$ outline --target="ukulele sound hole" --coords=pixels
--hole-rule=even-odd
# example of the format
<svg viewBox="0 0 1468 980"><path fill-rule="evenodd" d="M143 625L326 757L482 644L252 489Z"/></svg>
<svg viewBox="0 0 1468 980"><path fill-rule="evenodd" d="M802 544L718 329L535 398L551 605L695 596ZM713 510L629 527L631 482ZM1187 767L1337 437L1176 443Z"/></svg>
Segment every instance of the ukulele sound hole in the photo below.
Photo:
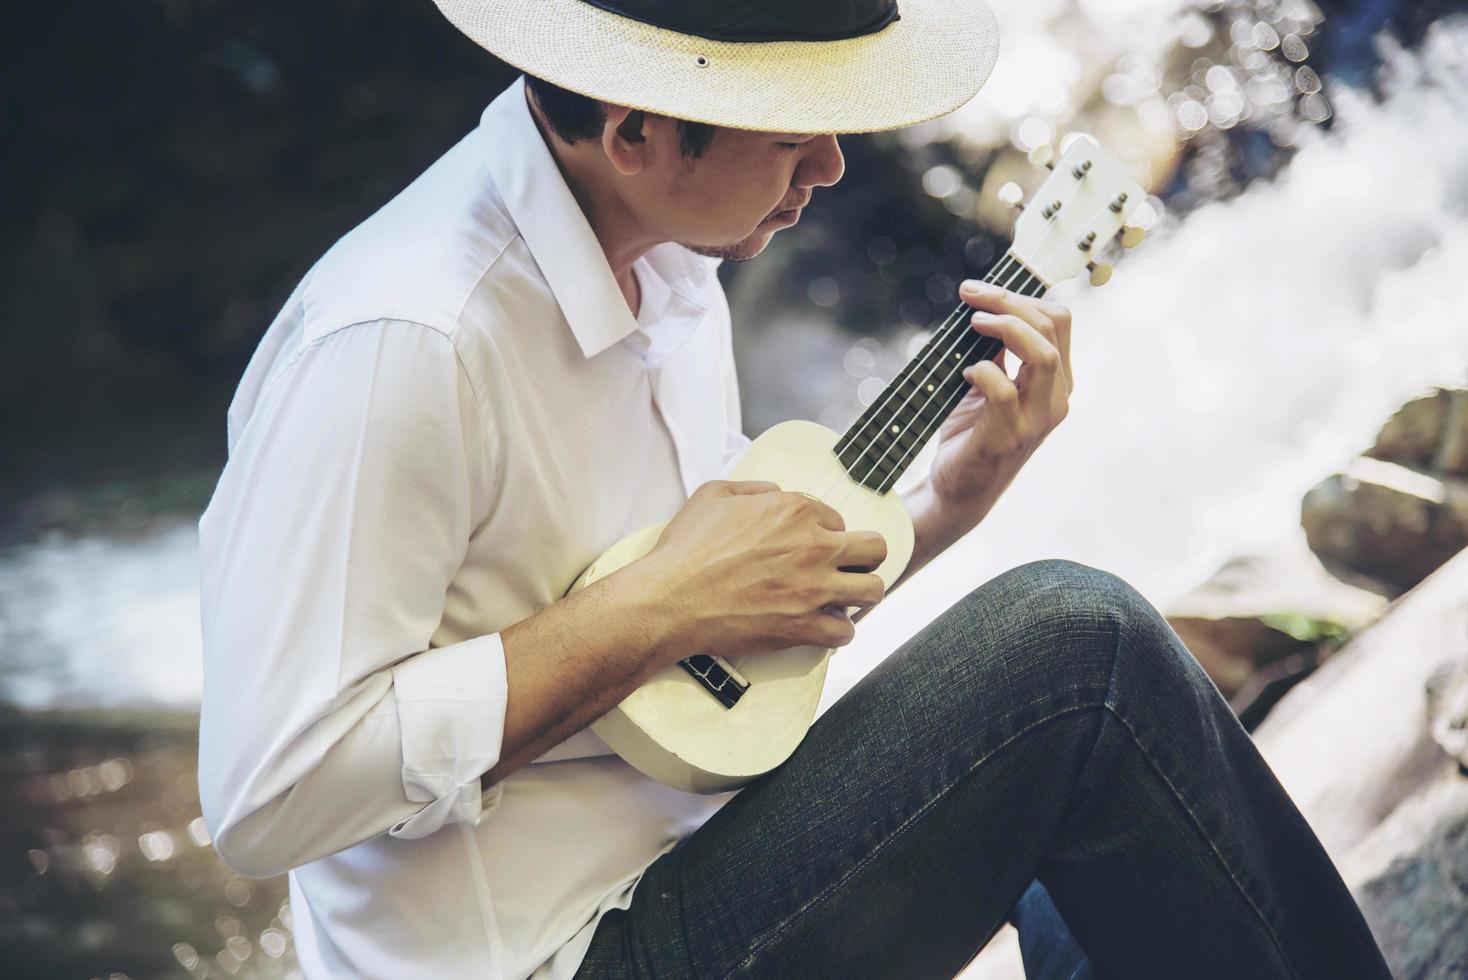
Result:
<svg viewBox="0 0 1468 980"><path fill-rule="evenodd" d="M706 691L727 709L731 710L751 685L724 658L699 654L680 661L679 665L695 678Z"/></svg>

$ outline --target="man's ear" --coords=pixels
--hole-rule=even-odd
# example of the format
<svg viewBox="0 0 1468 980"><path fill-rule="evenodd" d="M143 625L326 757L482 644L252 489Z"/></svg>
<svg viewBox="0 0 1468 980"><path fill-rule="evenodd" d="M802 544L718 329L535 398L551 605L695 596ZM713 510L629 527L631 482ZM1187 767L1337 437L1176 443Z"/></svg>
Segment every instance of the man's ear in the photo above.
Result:
<svg viewBox="0 0 1468 980"><path fill-rule="evenodd" d="M645 155L648 149L644 131L645 115L643 111L604 103L606 110L606 122L602 135L602 146L607 157L617 171L626 176L631 176L641 171L646 163Z"/></svg>

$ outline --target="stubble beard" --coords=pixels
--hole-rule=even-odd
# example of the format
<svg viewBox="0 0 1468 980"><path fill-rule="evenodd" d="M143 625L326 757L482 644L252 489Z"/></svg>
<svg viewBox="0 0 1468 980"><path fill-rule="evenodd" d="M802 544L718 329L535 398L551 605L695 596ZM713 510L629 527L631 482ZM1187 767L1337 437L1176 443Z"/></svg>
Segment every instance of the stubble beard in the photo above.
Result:
<svg viewBox="0 0 1468 980"><path fill-rule="evenodd" d="M750 238L735 243L726 245L709 246L679 243L689 250L699 255L731 261L740 262L746 261L754 257L758 252Z"/></svg>

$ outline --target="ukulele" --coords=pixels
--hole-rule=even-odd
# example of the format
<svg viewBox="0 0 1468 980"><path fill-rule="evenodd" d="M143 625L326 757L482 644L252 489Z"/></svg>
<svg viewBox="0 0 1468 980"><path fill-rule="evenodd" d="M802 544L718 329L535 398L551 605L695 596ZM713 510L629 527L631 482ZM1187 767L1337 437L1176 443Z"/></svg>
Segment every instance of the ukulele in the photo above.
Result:
<svg viewBox="0 0 1468 980"><path fill-rule="evenodd" d="M811 724L822 692L831 648L802 646L729 658L698 653L661 670L590 727L615 753L652 778L686 792L711 793L736 789L781 764L800 743ZM913 525L893 486L969 389L962 370L1001 351L1003 342L972 330L970 305L960 302L911 361L842 435L811 421L789 420L767 429L743 451L728 479L766 481L816 497L842 514L847 530L876 530L887 542L887 558L874 571L890 589L912 557ZM1014 292L1033 297L1088 268L1097 287L1109 279L1112 267L1095 259L1097 244L1119 234L1125 248L1139 244L1144 229L1123 222L1146 195L1119 164L1088 137L1074 137L1058 162L1047 161L1044 148L1029 157L1052 171L1031 200L1044 203L1037 208L1021 205L1017 185L1006 185L999 196L1021 209L1012 246L984 278ZM598 557L569 588L568 595L647 554L658 541L667 521L627 534Z"/></svg>

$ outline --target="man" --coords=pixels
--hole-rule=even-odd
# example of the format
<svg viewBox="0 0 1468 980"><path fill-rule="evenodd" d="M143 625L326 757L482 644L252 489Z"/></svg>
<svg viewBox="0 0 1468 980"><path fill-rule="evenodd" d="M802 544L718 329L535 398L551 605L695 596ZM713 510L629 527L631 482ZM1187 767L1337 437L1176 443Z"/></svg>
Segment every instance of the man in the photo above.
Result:
<svg viewBox="0 0 1468 980"><path fill-rule="evenodd" d="M230 459L200 526L206 672L200 748L202 805L222 859L245 875L288 871L299 956L309 977L951 977L1008 917L1019 925L1032 976L1385 978L1381 956L1336 871L1214 687L1153 607L1114 575L1067 561L1032 562L985 583L925 628L826 712L786 764L738 792L696 797L655 783L617 757L586 727L661 667L698 651L745 653L851 640L853 623L835 610L878 602L881 537L845 528L829 506L769 484L716 480L744 446L726 308L714 265L754 257L843 166L836 133L906 126L962 105L986 80L998 47L991 13L975 0L739 3L438 0L457 27L529 75L495 99L473 132L311 268L263 339L229 412ZM1070 314L1060 305L965 283L977 330L1000 338L1022 363L1015 379L989 361L966 373L974 389L947 425L932 473L904 498L917 533L911 572L972 528L1067 409ZM566 587L615 539L672 516L651 554L567 598Z"/></svg>

